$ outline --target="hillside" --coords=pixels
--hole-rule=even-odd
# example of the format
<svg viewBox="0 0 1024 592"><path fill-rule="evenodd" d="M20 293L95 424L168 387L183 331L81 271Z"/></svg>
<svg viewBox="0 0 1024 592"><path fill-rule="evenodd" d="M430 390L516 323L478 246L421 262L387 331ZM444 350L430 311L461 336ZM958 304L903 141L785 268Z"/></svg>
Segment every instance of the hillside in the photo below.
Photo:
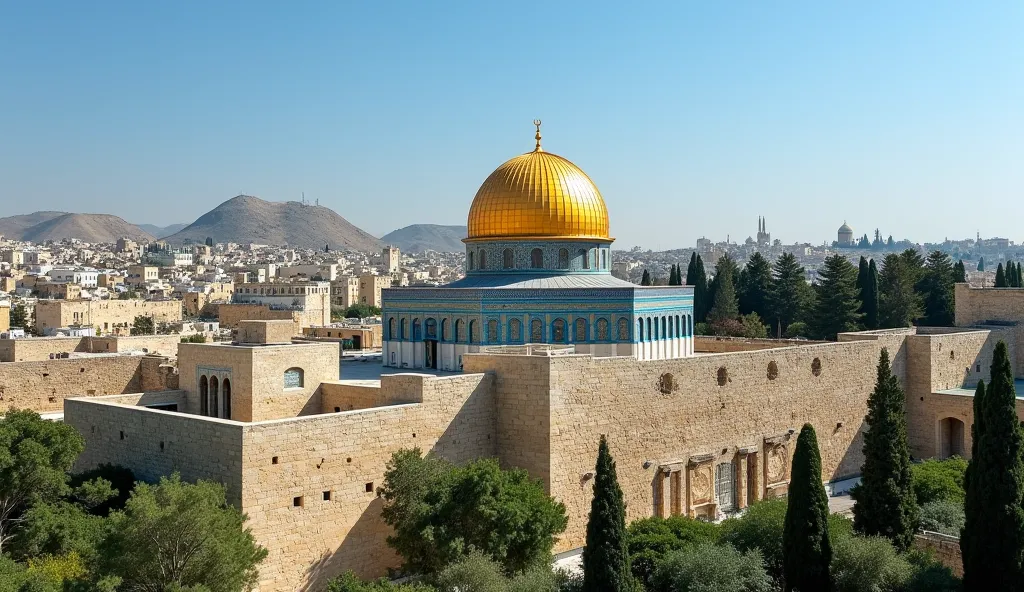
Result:
<svg viewBox="0 0 1024 592"><path fill-rule="evenodd" d="M22 235L26 229L41 223L66 214L66 212L46 211L40 211L28 214L18 215L0 218L0 236L6 237L17 240L21 240Z"/></svg>
<svg viewBox="0 0 1024 592"><path fill-rule="evenodd" d="M210 236L217 242L252 243L274 245L286 245L297 248L322 249L327 244L332 249L349 249L363 251L377 251L384 245L380 240L353 225L329 208L322 206L304 205L298 202L270 202L251 196L239 195L219 205L182 230L166 238L167 242L178 243L188 241L200 243Z"/></svg>
<svg viewBox="0 0 1024 592"><path fill-rule="evenodd" d="M393 231L380 239L383 243L397 246L401 251L413 253L429 250L441 252L462 252L466 246L460 241L467 236L467 226L422 224L415 224Z"/></svg>
<svg viewBox="0 0 1024 592"><path fill-rule="evenodd" d="M25 229L21 234L20 240L30 241L40 243L49 240L59 241L68 238L73 238L92 243L112 243L125 236L139 242L153 242L154 237L119 217L106 214L79 214L69 213L52 218Z"/></svg>
<svg viewBox="0 0 1024 592"><path fill-rule="evenodd" d="M187 227L188 223L181 223L177 224L173 224L162 227L150 224L136 224L137 227L159 239L176 233Z"/></svg>

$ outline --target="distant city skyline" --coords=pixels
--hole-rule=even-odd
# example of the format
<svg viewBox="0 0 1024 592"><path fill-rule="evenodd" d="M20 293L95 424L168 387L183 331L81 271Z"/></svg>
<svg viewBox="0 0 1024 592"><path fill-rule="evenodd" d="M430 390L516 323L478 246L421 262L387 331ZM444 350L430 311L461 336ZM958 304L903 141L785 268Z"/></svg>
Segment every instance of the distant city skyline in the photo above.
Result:
<svg viewBox="0 0 1024 592"><path fill-rule="evenodd" d="M317 199L375 237L414 223L461 225L477 188L497 165L533 147L533 118L543 119L544 147L573 161L593 178L608 205L615 248L691 248L698 238L743 240L755 236L757 216L767 217L767 231L784 242L831 242L844 219L858 236L875 231L919 242L998 236L1024 243L1019 227L1024 176L1024 44L1019 43L1024 4L866 3L842 7L803 2L783 8L760 4L627 6L616 3L495 5L406 3L385 6L318 3L285 6L266 2L168 5L55 3L10 5L0 23L0 134L0 217L42 210L116 214L135 224L187 223L240 192L275 201Z"/></svg>

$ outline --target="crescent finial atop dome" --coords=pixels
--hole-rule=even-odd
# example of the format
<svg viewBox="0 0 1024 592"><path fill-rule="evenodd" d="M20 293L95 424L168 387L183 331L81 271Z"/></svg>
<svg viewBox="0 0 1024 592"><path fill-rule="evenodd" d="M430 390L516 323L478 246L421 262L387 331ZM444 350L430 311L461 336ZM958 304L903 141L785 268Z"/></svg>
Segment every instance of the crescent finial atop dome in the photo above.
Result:
<svg viewBox="0 0 1024 592"><path fill-rule="evenodd" d="M536 127L535 141L536 140L535 152L543 152L543 148L541 146L541 141L542 137L540 132L540 128L542 121L539 119L535 119L533 123Z"/></svg>

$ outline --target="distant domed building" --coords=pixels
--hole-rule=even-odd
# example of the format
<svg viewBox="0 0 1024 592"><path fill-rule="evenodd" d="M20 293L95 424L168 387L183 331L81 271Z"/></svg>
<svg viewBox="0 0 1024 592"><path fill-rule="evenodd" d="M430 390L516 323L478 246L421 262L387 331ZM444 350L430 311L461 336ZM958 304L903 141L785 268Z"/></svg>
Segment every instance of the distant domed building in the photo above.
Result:
<svg viewBox="0 0 1024 592"><path fill-rule="evenodd" d="M669 359L692 355L693 295L692 287L643 287L612 277L608 210L597 186L579 167L563 157L543 151L538 120L535 149L501 164L481 185L470 207L466 242L466 278L438 288L395 288L383 290L384 365L398 367L459 370L463 355L491 346L546 344L571 346L576 352L605 356L630 356L640 359Z"/></svg>
<svg viewBox="0 0 1024 592"><path fill-rule="evenodd" d="M837 239L838 246L854 246L853 229L844 222L843 224L838 230Z"/></svg>

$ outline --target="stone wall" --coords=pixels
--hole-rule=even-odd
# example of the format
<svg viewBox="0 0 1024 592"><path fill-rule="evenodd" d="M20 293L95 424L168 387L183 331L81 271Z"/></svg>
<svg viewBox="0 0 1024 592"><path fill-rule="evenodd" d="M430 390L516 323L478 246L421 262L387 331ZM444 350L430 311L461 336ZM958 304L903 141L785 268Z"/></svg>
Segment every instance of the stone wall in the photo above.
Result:
<svg viewBox="0 0 1024 592"><path fill-rule="evenodd" d="M364 576L378 576L401 562L385 544L389 529L380 518L381 502L375 491L381 485L387 461L398 450L417 447L457 462L495 455L495 415L490 375L465 374L448 377L414 375L382 377L382 390L393 393L380 398L419 399L423 402L248 424L243 429L243 510L248 514L256 540L270 551L261 569L260 590L321 589L328 580L349 568Z"/></svg>
<svg viewBox="0 0 1024 592"><path fill-rule="evenodd" d="M139 480L154 481L178 471L183 480L209 479L225 485L229 502L239 506L241 500L242 468L242 423L206 418L130 405L149 402L144 394L127 398L70 398L65 403L65 421L77 429L85 439L85 448L72 469L76 472L90 469L102 463L112 463L130 468ZM160 400L168 399L168 394L160 394ZM174 401L184 401L178 393Z"/></svg>
<svg viewBox="0 0 1024 592"><path fill-rule="evenodd" d="M319 388L322 412L326 413L364 409L383 405L381 386L354 384L338 381L322 383Z"/></svg>
<svg viewBox="0 0 1024 592"><path fill-rule="evenodd" d="M0 364L0 413L12 408L30 409L40 413L59 412L64 408L64 400L69 397L116 394L142 391L141 356L112 356L82 359L68 359Z"/></svg>
<svg viewBox="0 0 1024 592"><path fill-rule="evenodd" d="M774 339L755 339L711 336L694 336L694 351L702 353L724 353L740 351L748 351L764 349L770 349L815 343L804 340Z"/></svg>
<svg viewBox="0 0 1024 592"><path fill-rule="evenodd" d="M146 351L168 356L176 356L180 335L169 335L119 336L95 337L38 337L15 339L0 339L0 362L44 361L60 354L87 353L118 353Z"/></svg>
<svg viewBox="0 0 1024 592"><path fill-rule="evenodd" d="M965 284L955 284L955 326L970 326L987 321L996 321L1015 322L1024 321L1024 288L973 288Z"/></svg>
<svg viewBox="0 0 1024 592"><path fill-rule="evenodd" d="M930 532L916 534L913 543L914 548L932 553L938 561L947 567L959 578L963 578L963 563L959 540L957 537Z"/></svg>
<svg viewBox="0 0 1024 592"><path fill-rule="evenodd" d="M297 311L283 310L271 310L268 305L252 304L221 304L216 307L218 319L222 328L235 328L241 320L292 320L295 325L293 334L297 335L301 333L300 328L300 315Z"/></svg>
<svg viewBox="0 0 1024 592"><path fill-rule="evenodd" d="M126 300L41 300L37 302L35 312L37 325L41 331L50 328L58 328L76 324L95 327L98 332L116 332L120 326L126 334L137 316L150 316L158 323L165 322L170 323L182 321L182 306L179 300L143 300L131 299Z"/></svg>

